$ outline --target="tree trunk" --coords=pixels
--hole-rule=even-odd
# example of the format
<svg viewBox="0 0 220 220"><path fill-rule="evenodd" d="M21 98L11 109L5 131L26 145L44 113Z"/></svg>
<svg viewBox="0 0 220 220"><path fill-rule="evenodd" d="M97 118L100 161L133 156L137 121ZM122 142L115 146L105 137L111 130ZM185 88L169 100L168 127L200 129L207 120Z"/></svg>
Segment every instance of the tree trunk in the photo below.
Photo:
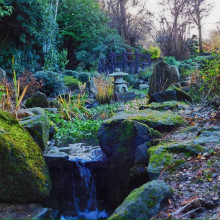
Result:
<svg viewBox="0 0 220 220"><path fill-rule="evenodd" d="M198 24L199 38L199 52L202 53L203 53L202 38L202 29L201 20L198 16Z"/></svg>
<svg viewBox="0 0 220 220"><path fill-rule="evenodd" d="M130 40L128 30L126 15L125 4L125 0L118 0L120 1L120 5L121 19L121 29L123 33L122 34L122 35L126 41L127 44L130 45Z"/></svg>

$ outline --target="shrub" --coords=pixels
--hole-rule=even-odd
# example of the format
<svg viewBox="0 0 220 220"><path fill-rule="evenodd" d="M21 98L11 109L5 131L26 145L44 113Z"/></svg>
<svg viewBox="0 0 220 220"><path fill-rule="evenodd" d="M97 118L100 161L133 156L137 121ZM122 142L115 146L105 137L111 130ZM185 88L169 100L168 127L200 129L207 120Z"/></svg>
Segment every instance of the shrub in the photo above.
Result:
<svg viewBox="0 0 220 220"><path fill-rule="evenodd" d="M40 71L36 73L35 72L34 76L38 81L42 81L43 85L41 89L40 90L44 93L48 95L55 95L59 94L59 92L65 89L65 87L63 79L59 73L50 71Z"/></svg>
<svg viewBox="0 0 220 220"><path fill-rule="evenodd" d="M125 75L124 79L128 84L129 87L136 87L137 77L138 76L134 74L130 74L126 76Z"/></svg>
<svg viewBox="0 0 220 220"><path fill-rule="evenodd" d="M161 52L159 47L154 47L151 45L148 51L151 55L151 59L156 59L160 57L160 54Z"/></svg>
<svg viewBox="0 0 220 220"><path fill-rule="evenodd" d="M220 93L220 54L217 56L212 60L211 61L207 60L206 63L206 64L201 72L200 72L202 76L203 82L204 82L200 89L204 94L205 99L211 99L214 97L218 97Z"/></svg>
<svg viewBox="0 0 220 220"><path fill-rule="evenodd" d="M180 64L181 63L174 58L176 57L170 56L168 57L166 57L162 60L165 60L163 61L170 65L179 66Z"/></svg>
<svg viewBox="0 0 220 220"><path fill-rule="evenodd" d="M144 79L142 80L148 81L148 79L152 76L153 72L153 69L152 68L148 68L139 73L139 78Z"/></svg>
<svg viewBox="0 0 220 220"><path fill-rule="evenodd" d="M69 87L74 90L74 89L78 89L79 87L79 85L80 81L72 76L64 76L64 81L65 85Z"/></svg>
<svg viewBox="0 0 220 220"><path fill-rule="evenodd" d="M71 76L75 78L78 78L79 77L79 73L76 71L70 70L66 70L62 72L62 75L67 76Z"/></svg>
<svg viewBox="0 0 220 220"><path fill-rule="evenodd" d="M78 78L80 82L81 81L83 83L87 83L89 80L89 74L85 72L81 73L80 73Z"/></svg>

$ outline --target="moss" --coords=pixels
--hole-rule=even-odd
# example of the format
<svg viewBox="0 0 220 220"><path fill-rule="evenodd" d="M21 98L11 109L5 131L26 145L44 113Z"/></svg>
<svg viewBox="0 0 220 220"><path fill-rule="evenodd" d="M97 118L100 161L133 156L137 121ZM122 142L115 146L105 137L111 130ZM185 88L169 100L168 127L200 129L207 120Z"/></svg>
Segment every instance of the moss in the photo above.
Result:
<svg viewBox="0 0 220 220"><path fill-rule="evenodd" d="M172 125L175 127L177 127L182 125L185 123L182 117L181 117L177 115L172 114L168 112L162 112L155 111L151 112L148 112L150 113L143 116L139 116L131 118L130 119L138 121L148 125L149 127L153 127L153 128L163 124L166 125Z"/></svg>
<svg viewBox="0 0 220 220"><path fill-rule="evenodd" d="M171 165L169 164L173 163L173 161L172 154L165 152L161 152L158 154L153 154L150 158L149 164L150 163L151 163L153 167L162 166L160 165L166 166Z"/></svg>
<svg viewBox="0 0 220 220"><path fill-rule="evenodd" d="M12 117L9 113L5 113L0 110L0 128L5 131L2 135L0 132L0 158L1 162L0 167L0 185L2 186L0 189L0 195L1 201L7 202L8 201L24 202L27 201L37 201L47 196L48 196L51 184L48 174L47 166L44 160L40 149L38 145L34 142L32 138L26 130L20 125L16 119Z"/></svg>
<svg viewBox="0 0 220 220"><path fill-rule="evenodd" d="M146 108L150 108L156 110L165 110L178 108L182 108L182 107L187 105L183 102L173 101L168 101L164 102L159 102L161 103L155 102L150 103L152 104L146 105Z"/></svg>

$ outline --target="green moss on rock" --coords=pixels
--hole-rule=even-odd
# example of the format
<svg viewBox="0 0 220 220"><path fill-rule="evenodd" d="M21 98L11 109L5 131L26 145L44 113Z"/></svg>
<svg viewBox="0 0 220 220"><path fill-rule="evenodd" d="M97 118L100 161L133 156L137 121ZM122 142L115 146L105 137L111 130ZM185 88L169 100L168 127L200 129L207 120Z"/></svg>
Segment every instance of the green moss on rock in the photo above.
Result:
<svg viewBox="0 0 220 220"><path fill-rule="evenodd" d="M174 154L181 153L189 153L189 155L197 155L201 152L204 152L204 149L199 145L187 143L183 144L175 143L168 143L166 144L162 144L149 148L148 153L149 160L148 169L149 176L151 180L157 178L162 170L164 169L164 167L170 166L174 167L178 166L184 162L183 160L177 160L173 159Z"/></svg>
<svg viewBox="0 0 220 220"><path fill-rule="evenodd" d="M138 188L134 189L127 197L124 201L113 213L109 218L110 219L149 219L155 215L156 215L160 208L161 202L166 199L170 197L172 195L172 191L170 187L166 185L163 181L159 180L155 180L147 183Z"/></svg>
<svg viewBox="0 0 220 220"><path fill-rule="evenodd" d="M161 131L168 131L178 127L184 125L185 123L184 119L178 115L165 111L157 111L149 109L145 109L147 110L143 110L135 112L120 112L115 115L110 121L113 119L122 120L128 119L129 120L134 120L147 125L148 126L154 129Z"/></svg>
<svg viewBox="0 0 220 220"><path fill-rule="evenodd" d="M153 102L145 106L145 108L149 108L155 110L166 110L179 109L186 108L188 105L187 104L183 102L173 101L167 101L165 102Z"/></svg>
<svg viewBox="0 0 220 220"><path fill-rule="evenodd" d="M0 134L0 200L3 202L33 202L40 201L49 195L51 184L50 180L47 166L42 155L41 150L27 131L18 122L10 113L0 110L0 130L2 131Z"/></svg>

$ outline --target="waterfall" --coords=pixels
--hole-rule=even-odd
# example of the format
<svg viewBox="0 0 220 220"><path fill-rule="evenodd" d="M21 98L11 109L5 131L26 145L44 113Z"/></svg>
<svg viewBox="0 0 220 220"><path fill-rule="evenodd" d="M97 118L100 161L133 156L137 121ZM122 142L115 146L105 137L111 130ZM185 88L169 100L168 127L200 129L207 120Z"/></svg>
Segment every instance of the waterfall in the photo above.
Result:
<svg viewBox="0 0 220 220"><path fill-rule="evenodd" d="M98 204L96 198L96 191L95 180L90 169L86 167L84 163L83 162L79 160L75 160L75 163L79 173L80 177L80 182L79 180L76 184L76 175L73 171L72 173L73 185L73 190L72 195L73 199L72 203L74 204L75 208L74 213L67 213L69 214L62 213L61 215L61 219L104 219L108 217L108 215L105 210L101 211L98 208Z"/></svg>

